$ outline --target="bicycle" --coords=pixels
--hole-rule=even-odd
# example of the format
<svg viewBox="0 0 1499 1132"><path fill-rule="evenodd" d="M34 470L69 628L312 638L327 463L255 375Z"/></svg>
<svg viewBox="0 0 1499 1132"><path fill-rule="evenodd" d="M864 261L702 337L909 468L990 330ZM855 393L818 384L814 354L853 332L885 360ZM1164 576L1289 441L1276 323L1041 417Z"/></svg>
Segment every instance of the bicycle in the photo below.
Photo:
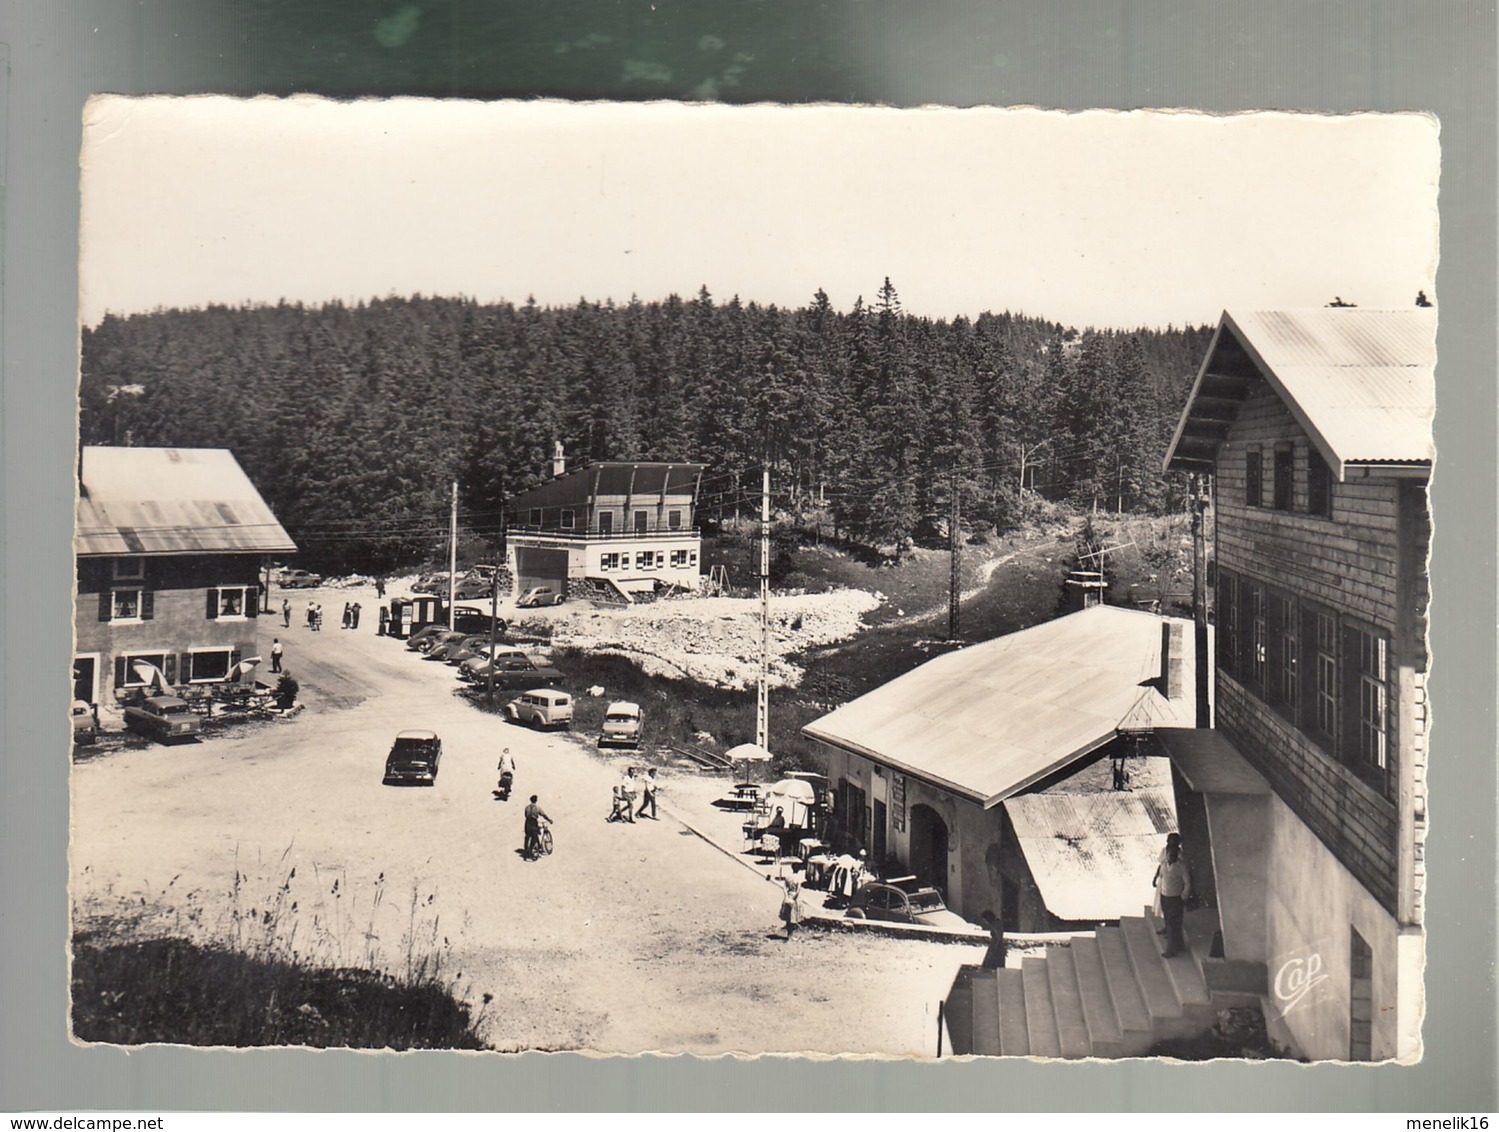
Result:
<svg viewBox="0 0 1499 1132"><path fill-rule="evenodd" d="M543 824L537 838L538 846L541 856L546 856L551 855L553 848L553 837L549 826Z"/></svg>

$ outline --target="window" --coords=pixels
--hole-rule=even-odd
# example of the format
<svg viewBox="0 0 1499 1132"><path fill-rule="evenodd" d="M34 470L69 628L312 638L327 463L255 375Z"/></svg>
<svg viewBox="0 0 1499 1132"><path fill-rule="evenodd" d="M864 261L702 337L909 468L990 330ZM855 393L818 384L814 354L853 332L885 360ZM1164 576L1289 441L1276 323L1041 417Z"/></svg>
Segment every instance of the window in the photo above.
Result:
<svg viewBox="0 0 1499 1132"><path fill-rule="evenodd" d="M1238 577L1230 572L1219 569L1216 602L1219 618L1217 647L1219 668L1229 674L1237 676L1239 669L1238 659L1242 647L1240 621L1240 590Z"/></svg>
<svg viewBox="0 0 1499 1132"><path fill-rule="evenodd" d="M607 572L618 569L620 565L620 555L617 553L606 553L601 555L600 562L600 568L602 572Z"/></svg>
<svg viewBox="0 0 1499 1132"><path fill-rule="evenodd" d="M1294 599L1287 595L1272 592L1270 600L1272 655L1272 694L1274 701L1293 722L1297 719L1300 697L1299 673L1298 612Z"/></svg>
<svg viewBox="0 0 1499 1132"><path fill-rule="evenodd" d="M1254 507L1262 506L1262 487L1263 461L1261 448L1256 445L1248 448L1246 459L1245 482L1245 506Z"/></svg>
<svg viewBox="0 0 1499 1132"><path fill-rule="evenodd" d="M635 532L638 534L643 534L647 532L648 527L647 522L648 518L648 514L645 510L634 511L634 518Z"/></svg>
<svg viewBox="0 0 1499 1132"><path fill-rule="evenodd" d="M1287 511L1292 510L1294 486L1294 454L1292 446L1288 443L1277 444L1274 452L1273 475L1273 507L1278 510Z"/></svg>
<svg viewBox="0 0 1499 1132"><path fill-rule="evenodd" d="M116 658L116 687L121 688L144 687L156 680L156 674L160 672L168 684L173 683L173 658L162 652L125 653Z"/></svg>
<svg viewBox="0 0 1499 1132"><path fill-rule="evenodd" d="M668 513L668 527L672 530L677 530L681 528L682 522L682 512L679 510L670 510Z"/></svg>
<svg viewBox="0 0 1499 1132"><path fill-rule="evenodd" d="M653 564L654 556L653 552L647 551L641 551L636 553L635 566L636 569L649 569Z"/></svg>
<svg viewBox="0 0 1499 1132"><path fill-rule="evenodd" d="M230 649L191 649L184 659L184 682L191 683L221 682L228 678L232 665Z"/></svg>
<svg viewBox="0 0 1499 1132"><path fill-rule="evenodd" d="M142 620L142 589L138 586L112 589L112 610L110 620Z"/></svg>
<svg viewBox="0 0 1499 1132"><path fill-rule="evenodd" d="M561 511L561 517L560 524L562 529L571 530L575 528L575 511L565 509Z"/></svg>
<svg viewBox="0 0 1499 1132"><path fill-rule="evenodd" d="M688 551L684 550L673 550L670 556L670 566L673 568L686 568L688 564Z"/></svg>
<svg viewBox="0 0 1499 1132"><path fill-rule="evenodd" d="M1316 450L1309 446L1308 451L1308 512L1313 515L1330 518L1332 514L1332 482L1331 469Z"/></svg>
<svg viewBox="0 0 1499 1132"><path fill-rule="evenodd" d="M1336 618L1326 610L1309 610L1305 616L1304 631L1308 630L1311 664L1310 688L1312 695L1312 708L1308 720L1310 734L1331 753L1338 720L1337 699L1338 678Z"/></svg>
<svg viewBox="0 0 1499 1132"><path fill-rule="evenodd" d="M543 513L541 508L531 508L529 514L529 525L536 527L541 527L543 520Z"/></svg>
<svg viewBox="0 0 1499 1132"><path fill-rule="evenodd" d="M213 587L207 591L207 602L206 615L208 619L241 619L258 615L258 590L253 587L244 586Z"/></svg>
<svg viewBox="0 0 1499 1132"><path fill-rule="evenodd" d="M612 533L612 527L613 513L609 511L604 511L599 513L598 518L598 530L601 535L608 535Z"/></svg>
<svg viewBox="0 0 1499 1132"><path fill-rule="evenodd" d="M1383 634L1350 626L1346 630L1349 647L1347 654L1349 661L1355 664L1356 699L1350 695L1349 706L1357 705L1356 731L1346 755L1360 774L1382 790L1386 790L1389 767L1387 690L1386 686L1387 642Z"/></svg>
<svg viewBox="0 0 1499 1132"><path fill-rule="evenodd" d="M1246 675L1255 688L1263 695L1266 685L1268 642L1268 631L1265 587L1255 582L1244 582L1247 604L1249 637Z"/></svg>
<svg viewBox="0 0 1499 1132"><path fill-rule="evenodd" d="M115 559L113 563L113 577L117 580L144 580L144 559L138 556Z"/></svg>

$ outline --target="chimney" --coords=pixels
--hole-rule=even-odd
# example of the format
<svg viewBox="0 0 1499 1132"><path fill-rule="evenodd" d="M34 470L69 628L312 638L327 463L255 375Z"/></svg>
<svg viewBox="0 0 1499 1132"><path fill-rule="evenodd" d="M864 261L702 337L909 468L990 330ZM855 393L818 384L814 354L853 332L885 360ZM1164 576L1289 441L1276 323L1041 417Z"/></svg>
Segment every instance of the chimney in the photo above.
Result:
<svg viewBox="0 0 1499 1132"><path fill-rule="evenodd" d="M1162 628L1160 689L1166 699L1173 701L1182 699L1185 693L1184 680L1184 636L1182 623L1175 621L1163 621Z"/></svg>
<svg viewBox="0 0 1499 1132"><path fill-rule="evenodd" d="M555 441L552 459L552 477L560 476L565 472L566 464L563 445L561 441Z"/></svg>

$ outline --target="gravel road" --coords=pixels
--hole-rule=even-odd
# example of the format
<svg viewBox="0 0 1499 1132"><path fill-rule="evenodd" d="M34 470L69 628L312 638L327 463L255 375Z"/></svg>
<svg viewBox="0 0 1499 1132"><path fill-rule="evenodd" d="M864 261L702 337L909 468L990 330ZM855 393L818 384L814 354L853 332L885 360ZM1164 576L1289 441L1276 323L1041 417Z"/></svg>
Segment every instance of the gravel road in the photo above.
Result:
<svg viewBox="0 0 1499 1132"><path fill-rule="evenodd" d="M286 666L303 684L304 713L189 745L129 750L74 766L72 865L75 902L143 896L223 930L249 923L287 885L277 930L334 962L354 962L370 951L394 969L427 938L443 949L443 966L482 1017L485 1037L497 1050L584 1049L602 1052L800 1052L931 1056L935 1051L937 1005L959 964L978 961L983 948L847 933L802 932L789 944L779 937L777 887L687 830L671 813L676 805L689 820L708 792L667 769L662 821L606 824L610 789L629 755L601 756L578 737L532 733L484 715L453 695L454 672L374 633L372 588L293 594L294 611L315 596L330 612L358 599L366 612L359 631L340 630L335 612L319 634L264 618L261 653L278 634L286 645ZM435 788L382 787L383 757L396 730L429 727L444 738L444 759ZM534 864L520 858L523 798L534 792L556 824L556 853ZM515 800L493 799L496 758L509 745L519 765Z"/></svg>

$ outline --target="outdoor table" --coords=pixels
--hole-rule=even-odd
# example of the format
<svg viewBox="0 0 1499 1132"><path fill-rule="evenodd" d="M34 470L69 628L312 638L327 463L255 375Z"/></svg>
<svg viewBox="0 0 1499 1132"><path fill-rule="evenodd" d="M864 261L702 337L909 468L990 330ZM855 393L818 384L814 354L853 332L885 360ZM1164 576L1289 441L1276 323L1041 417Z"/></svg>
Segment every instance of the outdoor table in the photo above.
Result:
<svg viewBox="0 0 1499 1132"><path fill-rule="evenodd" d="M803 862L808 861L810 857L821 853L825 846L822 841L814 837L805 837L800 840L797 853Z"/></svg>
<svg viewBox="0 0 1499 1132"><path fill-rule="evenodd" d="M805 864L805 883L810 886L820 888L826 883L834 858L826 854L820 853L807 858Z"/></svg>

